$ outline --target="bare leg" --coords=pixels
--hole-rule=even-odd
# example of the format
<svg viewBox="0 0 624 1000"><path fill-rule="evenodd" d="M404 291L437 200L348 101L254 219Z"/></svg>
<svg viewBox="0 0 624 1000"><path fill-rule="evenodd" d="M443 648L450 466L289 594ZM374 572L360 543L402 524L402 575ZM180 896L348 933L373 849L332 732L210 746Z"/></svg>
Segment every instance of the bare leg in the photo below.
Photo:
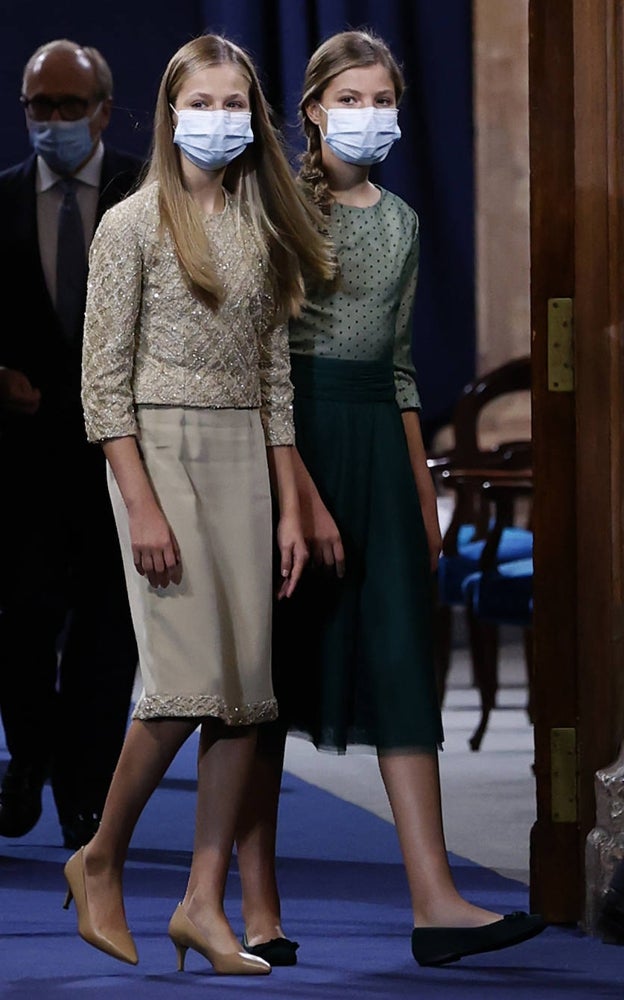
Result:
<svg viewBox="0 0 624 1000"><path fill-rule="evenodd" d="M199 749L197 807L193 857L187 889L182 904L186 914L214 950L223 954L240 951L240 945L226 917L223 907L227 875L231 859L237 822L242 802L248 786L249 776L256 744L257 727L228 727L216 720L207 720L202 725Z"/></svg>
<svg viewBox="0 0 624 1000"><path fill-rule="evenodd" d="M463 899L455 886L450 868L444 839L437 754L387 752L379 754L379 766L393 814L405 866L412 904L415 927L468 927L481 926L500 919L500 915L473 905Z"/></svg>
<svg viewBox="0 0 624 1000"><path fill-rule="evenodd" d="M122 890L122 872L132 834L142 811L151 795L158 785L178 750L197 726L197 720L133 720L130 724L107 796L99 829L84 850L86 880L90 914L94 924L105 934L125 924Z"/></svg>
<svg viewBox="0 0 624 1000"><path fill-rule="evenodd" d="M277 722L261 727L249 784L244 797L236 837L238 864L242 888L242 911L246 929L247 943L252 946L285 936L281 924L281 911L275 864L278 811L287 728Z"/></svg>

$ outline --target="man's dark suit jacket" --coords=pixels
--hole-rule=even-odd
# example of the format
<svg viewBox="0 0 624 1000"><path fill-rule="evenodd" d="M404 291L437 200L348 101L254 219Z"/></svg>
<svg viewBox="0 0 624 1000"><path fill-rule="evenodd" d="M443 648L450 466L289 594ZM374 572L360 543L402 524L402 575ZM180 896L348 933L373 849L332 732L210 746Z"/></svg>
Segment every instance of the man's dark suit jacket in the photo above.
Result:
<svg viewBox="0 0 624 1000"><path fill-rule="evenodd" d="M66 343L45 280L39 253L36 195L36 156L32 155L22 163L0 172L0 300L4 306L0 327L0 365L23 372L43 396L35 416L12 414L0 406L0 528L3 540L3 569L0 575L0 704L10 754L35 768L52 767L52 783L61 821L75 812L100 812L124 734L136 666L136 651L116 531L107 489L103 449L86 441L80 394L81 343ZM96 222L133 187L143 165L139 159L105 147ZM63 642L57 701L54 693L57 643Z"/></svg>
<svg viewBox="0 0 624 1000"><path fill-rule="evenodd" d="M34 154L23 162L0 172L0 288L2 295L4 318L0 325L0 365L22 371L42 393L43 405L47 409L54 406L65 408L79 402L75 393L79 391L80 345L67 346L46 284L39 254L36 195L36 158ZM105 147L102 169L96 226L106 210L121 199L134 186L142 163L133 156ZM7 313L17 318L8 322Z"/></svg>
<svg viewBox="0 0 624 1000"><path fill-rule="evenodd" d="M66 529L72 537L93 518L93 533L100 532L102 517L110 530L109 504L104 475L105 463L101 448L86 443L80 393L81 343L66 343L46 284L39 251L36 196L36 158L34 154L21 163L0 172L0 299L3 303L3 318L0 324L0 365L22 371L43 396L36 416L0 414L0 464L6 484L0 504L3 534L12 532L17 564L10 580L0 578L0 600L41 587L42 579L50 574L53 593L65 585L63 563L68 538L57 528L66 514ZM105 147L102 168L96 226L106 210L124 197L134 186L143 164L137 157ZM39 583L32 579L32 559L39 568ZM56 580L49 562L55 563Z"/></svg>

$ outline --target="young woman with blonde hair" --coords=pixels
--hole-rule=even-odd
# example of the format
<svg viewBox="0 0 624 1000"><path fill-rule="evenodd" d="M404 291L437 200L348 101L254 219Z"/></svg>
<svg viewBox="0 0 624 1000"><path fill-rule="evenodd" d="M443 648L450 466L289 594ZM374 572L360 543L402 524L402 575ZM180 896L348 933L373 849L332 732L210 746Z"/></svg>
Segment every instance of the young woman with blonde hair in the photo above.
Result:
<svg viewBox="0 0 624 1000"><path fill-rule="evenodd" d="M139 189L104 216L92 244L83 357L83 400L88 438L103 446L138 645L143 692L135 708L96 836L65 864L69 901L76 899L80 935L91 945L133 965L139 958L125 918L121 877L132 832L141 812L181 745L199 725L197 812L193 858L186 892L168 928L182 970L188 947L205 956L220 974L267 974L270 964L243 951L224 913L223 901L237 818L253 758L257 724L275 718L278 709L271 684L272 537L270 479L277 499L282 598L292 595L306 558L292 464L292 391L285 320L299 312L303 299L302 267L320 280L332 277L334 260L319 232L317 215L293 182L251 59L241 48L219 35L206 35L188 42L169 61L158 92L150 166ZM97 569L97 541L94 537L94 573Z"/></svg>

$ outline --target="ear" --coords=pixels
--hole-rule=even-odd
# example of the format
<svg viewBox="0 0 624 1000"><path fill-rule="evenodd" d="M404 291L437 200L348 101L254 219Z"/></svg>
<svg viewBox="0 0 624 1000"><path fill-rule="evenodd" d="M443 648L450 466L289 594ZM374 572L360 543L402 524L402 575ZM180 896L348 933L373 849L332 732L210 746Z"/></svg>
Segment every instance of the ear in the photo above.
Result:
<svg viewBox="0 0 624 1000"><path fill-rule="evenodd" d="M320 125L321 115L322 111L318 101L312 98L305 106L305 112L310 121L314 124L318 126Z"/></svg>
<svg viewBox="0 0 624 1000"><path fill-rule="evenodd" d="M102 101L102 105L99 112L99 126L101 131L104 131L110 122L112 112L113 104L112 98L107 98Z"/></svg>

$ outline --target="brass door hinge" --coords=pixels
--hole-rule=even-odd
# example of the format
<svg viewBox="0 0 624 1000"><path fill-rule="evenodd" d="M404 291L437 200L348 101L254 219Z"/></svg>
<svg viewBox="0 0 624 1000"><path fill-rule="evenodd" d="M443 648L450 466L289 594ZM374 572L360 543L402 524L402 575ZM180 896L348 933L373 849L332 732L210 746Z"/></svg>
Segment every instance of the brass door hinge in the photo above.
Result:
<svg viewBox="0 0 624 1000"><path fill-rule="evenodd" d="M548 385L549 391L560 392L573 392L574 385L573 298L550 298L548 302Z"/></svg>

